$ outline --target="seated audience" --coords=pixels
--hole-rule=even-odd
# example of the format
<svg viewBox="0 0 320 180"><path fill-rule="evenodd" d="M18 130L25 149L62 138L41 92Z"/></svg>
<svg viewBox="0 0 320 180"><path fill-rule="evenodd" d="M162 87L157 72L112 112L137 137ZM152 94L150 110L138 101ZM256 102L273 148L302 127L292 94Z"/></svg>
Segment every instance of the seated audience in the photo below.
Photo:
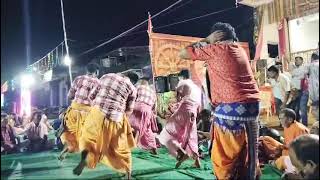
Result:
<svg viewBox="0 0 320 180"><path fill-rule="evenodd" d="M31 122L27 125L26 126L24 130L26 133L30 143L29 142L28 151L34 152L38 152L46 149L47 147L48 135L48 131L47 126L43 123L41 121L42 113L38 111L37 111L33 113L31 117L32 122Z"/></svg>
<svg viewBox="0 0 320 180"><path fill-rule="evenodd" d="M48 130L53 130L53 128L50 124L48 120L47 113L48 115L48 109L45 109L43 112L41 119L41 122L45 124L47 126Z"/></svg>
<svg viewBox="0 0 320 180"><path fill-rule="evenodd" d="M16 140L16 138L14 134L14 132L12 128L8 123L8 115L6 114L1 114L1 154L6 154L13 153L17 151L18 147Z"/></svg>
<svg viewBox="0 0 320 180"><path fill-rule="evenodd" d="M290 180L295 179L310 180L314 180L319 179L319 136L311 134L312 135L304 135L300 136L290 143L289 148L289 153L290 159L292 163L295 168L295 172L291 173L285 173L282 177L282 179L286 179Z"/></svg>
<svg viewBox="0 0 320 180"><path fill-rule="evenodd" d="M263 136L258 139L262 141L263 151L267 156L270 160L271 159L275 160L275 166L280 170L291 171L290 164L289 162L288 164L288 145L296 138L301 135L308 134L309 134L309 131L307 127L306 127L302 124L296 121L296 116L294 110L286 108L282 110L281 109L279 116L279 118L281 122L281 124L284 128L284 144L283 144L268 136Z"/></svg>

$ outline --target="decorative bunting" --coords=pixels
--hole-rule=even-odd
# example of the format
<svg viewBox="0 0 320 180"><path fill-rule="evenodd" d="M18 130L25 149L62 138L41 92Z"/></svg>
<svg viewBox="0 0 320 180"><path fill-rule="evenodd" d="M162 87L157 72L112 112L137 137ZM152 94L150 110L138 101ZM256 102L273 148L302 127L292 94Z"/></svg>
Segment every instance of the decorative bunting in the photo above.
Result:
<svg viewBox="0 0 320 180"><path fill-rule="evenodd" d="M64 46L63 43L61 43L54 49L41 59L37 61L31 65L26 68L26 70L31 72L33 71L42 74L46 73L46 72L51 70L55 67L59 65L60 65L61 60L59 59L64 57L62 52L61 58L59 55L59 49L61 45L62 51L63 53Z"/></svg>

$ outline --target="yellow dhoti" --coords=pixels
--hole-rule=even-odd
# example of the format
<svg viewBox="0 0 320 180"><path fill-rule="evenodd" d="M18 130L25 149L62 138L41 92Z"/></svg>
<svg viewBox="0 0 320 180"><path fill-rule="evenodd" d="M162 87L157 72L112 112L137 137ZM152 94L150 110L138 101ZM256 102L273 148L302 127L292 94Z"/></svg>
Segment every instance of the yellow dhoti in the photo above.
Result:
<svg viewBox="0 0 320 180"><path fill-rule="evenodd" d="M81 135L81 130L87 115L90 110L90 106L77 103L73 102L66 112L64 119L66 128L65 129L65 130L60 137L63 144L67 144L68 146L68 152L75 152L79 151L79 149L78 142Z"/></svg>
<svg viewBox="0 0 320 180"><path fill-rule="evenodd" d="M119 172L123 173L130 172L132 168L131 149L135 147L135 143L134 139L129 122L125 114L120 122L115 122L107 118L103 112L97 107L92 107L90 112L88 115L83 127L82 132L79 143L80 150L88 150L88 155L86 160L88 168L95 168L97 163L100 162L113 169Z"/></svg>

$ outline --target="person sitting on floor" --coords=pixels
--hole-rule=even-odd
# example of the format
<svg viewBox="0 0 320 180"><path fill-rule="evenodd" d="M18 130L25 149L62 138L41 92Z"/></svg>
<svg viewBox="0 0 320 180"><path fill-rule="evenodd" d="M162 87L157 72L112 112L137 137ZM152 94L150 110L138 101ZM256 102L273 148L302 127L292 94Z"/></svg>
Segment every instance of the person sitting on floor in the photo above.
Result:
<svg viewBox="0 0 320 180"><path fill-rule="evenodd" d="M42 114L41 112L37 111L33 113L31 117L32 122L31 122L25 126L24 132L27 134L27 139L28 137L29 141L28 151L34 152L38 152L47 149L48 141L48 131L47 126L43 123L41 122Z"/></svg>
<svg viewBox="0 0 320 180"><path fill-rule="evenodd" d="M14 132L12 128L8 123L8 118L7 114L1 114L1 154L8 154L16 152L18 148L16 141L16 136L15 138Z"/></svg>
<svg viewBox="0 0 320 180"><path fill-rule="evenodd" d="M48 130L53 130L54 129L51 125L48 120L47 113L48 115L49 111L48 109L44 109L41 117L41 122L45 124L47 126Z"/></svg>
<svg viewBox="0 0 320 180"><path fill-rule="evenodd" d="M264 146L265 153L266 152L270 155L269 157L273 159L275 159L275 165L278 169L282 171L284 170L287 172L292 170L288 152L288 145L296 138L301 135L308 134L309 134L309 129L302 124L296 121L296 115L293 109L286 108L282 110L281 109L279 116L280 122L281 120L281 124L284 128L284 144L283 144L268 136L264 136L260 137L260 141L261 139Z"/></svg>
<svg viewBox="0 0 320 180"><path fill-rule="evenodd" d="M310 135L304 135L300 136L291 142L289 146L289 153L290 159L292 163L295 168L295 172L291 173L285 173L282 177L282 179L286 179L290 180L294 179L311 180L319 179L319 136L312 134Z"/></svg>

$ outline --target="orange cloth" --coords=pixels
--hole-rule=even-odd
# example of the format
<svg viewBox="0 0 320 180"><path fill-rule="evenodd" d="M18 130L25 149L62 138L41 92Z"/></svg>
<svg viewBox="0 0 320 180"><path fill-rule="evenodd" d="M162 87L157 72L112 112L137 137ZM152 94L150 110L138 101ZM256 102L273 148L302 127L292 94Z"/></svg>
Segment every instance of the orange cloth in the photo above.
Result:
<svg viewBox="0 0 320 180"><path fill-rule="evenodd" d="M260 138L259 136L259 141L262 141L263 147L263 151L264 149L265 153L269 158L274 159L277 154L280 153L277 151L282 149L280 148L284 145L283 144L277 141L271 137L269 136L261 136Z"/></svg>
<svg viewBox="0 0 320 180"><path fill-rule="evenodd" d="M276 168L281 171L285 170L287 167L286 167L284 159L285 159L285 156L283 156L279 157L277 160L276 158L275 164Z"/></svg>
<svg viewBox="0 0 320 180"><path fill-rule="evenodd" d="M81 129L84 123L85 119L87 115L90 110L90 106L86 105L80 104L73 102L67 111L64 118L66 129L62 134L60 138L63 144L67 144L68 146L68 152L75 152L79 151L78 143L81 133Z"/></svg>
<svg viewBox="0 0 320 180"><path fill-rule="evenodd" d="M212 44L199 48L188 47L187 50L190 55L192 60L201 60L206 62L209 75L211 83L211 99L214 104L219 103L249 102L255 102L259 101L259 90L252 71L247 54L240 44L236 43L224 43L220 44Z"/></svg>
<svg viewBox="0 0 320 180"><path fill-rule="evenodd" d="M125 114L120 122L116 122L106 118L104 113L100 109L99 107L92 107L90 112L87 117L82 130L82 134L80 138L79 145L80 150L88 150L87 163L87 168L95 168L99 161L107 166L108 166L119 172L123 173L130 172L132 168L131 149L135 147L135 142L128 119Z"/></svg>
<svg viewBox="0 0 320 180"><path fill-rule="evenodd" d="M277 159L276 158L275 165L278 169L282 171L286 169L287 169L287 165L285 163L285 157L289 155L288 149L287 148L292 141L298 137L305 134L309 134L309 129L302 124L296 121L293 122L288 128L284 128L284 133L285 149L283 149L282 154L282 156Z"/></svg>
<svg viewBox="0 0 320 180"><path fill-rule="evenodd" d="M308 128L302 124L296 121L293 122L288 128L284 128L284 142L285 146L289 146L290 143L299 136L310 133ZM288 155L288 150L286 149L284 149L282 153L282 155Z"/></svg>
<svg viewBox="0 0 320 180"><path fill-rule="evenodd" d="M212 156L211 157L213 164L214 173L217 179L237 179L240 177L246 177L247 169L247 139L245 130L238 134L233 134L229 132L225 132L220 128L218 126L214 126L213 135L213 143L211 152ZM258 173L261 171L257 168Z"/></svg>

